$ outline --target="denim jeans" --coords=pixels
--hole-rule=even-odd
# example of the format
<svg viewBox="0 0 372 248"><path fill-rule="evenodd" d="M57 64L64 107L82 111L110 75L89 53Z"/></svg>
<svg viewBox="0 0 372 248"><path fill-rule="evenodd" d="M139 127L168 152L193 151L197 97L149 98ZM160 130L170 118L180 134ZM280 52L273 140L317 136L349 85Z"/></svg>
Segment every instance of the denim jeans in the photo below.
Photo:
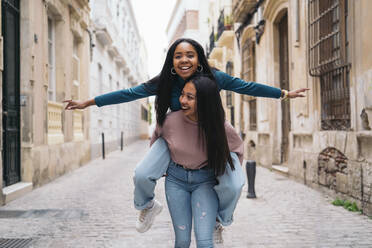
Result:
<svg viewBox="0 0 372 248"><path fill-rule="evenodd" d="M191 240L192 218L194 222L194 228L196 243L198 248L213 248L213 232L216 221L218 206L218 199L215 191L213 188L217 182L213 170L209 169L191 170L187 170L171 162L168 168L165 183L165 190L167 202L175 233L175 248L189 248Z"/></svg>
<svg viewBox="0 0 372 248"><path fill-rule="evenodd" d="M137 166L135 170L134 181L135 186L134 195L134 204L136 209L140 210L145 209L154 197L154 190L156 185L156 181L165 174L171 161L169 150L167 144L164 139L158 138L153 144L144 158ZM219 201L218 218L221 223L226 226L231 224L233 220L233 214L240 196L242 188L245 182L245 177L237 155L234 153L230 153L236 170L231 171L230 165L226 166L226 171L224 175L217 177L218 184L214 188L217 194Z"/></svg>

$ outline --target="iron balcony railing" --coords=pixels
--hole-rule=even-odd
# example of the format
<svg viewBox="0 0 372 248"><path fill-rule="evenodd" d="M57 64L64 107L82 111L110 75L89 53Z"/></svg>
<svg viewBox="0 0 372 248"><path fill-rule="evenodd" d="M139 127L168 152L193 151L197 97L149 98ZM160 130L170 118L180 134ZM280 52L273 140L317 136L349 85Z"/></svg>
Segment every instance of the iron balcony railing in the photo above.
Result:
<svg viewBox="0 0 372 248"><path fill-rule="evenodd" d="M221 10L220 15L218 20L218 24L217 41L219 38L225 30L231 30L232 28L231 8L230 6L226 6L225 8Z"/></svg>
<svg viewBox="0 0 372 248"><path fill-rule="evenodd" d="M212 26L212 31L209 38L210 42L209 43L209 47L207 52L208 58L210 54L215 46L215 38L214 29Z"/></svg>

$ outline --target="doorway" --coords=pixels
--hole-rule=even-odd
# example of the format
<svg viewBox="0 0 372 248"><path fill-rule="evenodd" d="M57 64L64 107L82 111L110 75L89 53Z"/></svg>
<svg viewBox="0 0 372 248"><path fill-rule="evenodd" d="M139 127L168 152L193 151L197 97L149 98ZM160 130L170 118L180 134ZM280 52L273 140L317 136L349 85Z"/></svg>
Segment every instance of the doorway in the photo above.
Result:
<svg viewBox="0 0 372 248"><path fill-rule="evenodd" d="M2 0L2 34L4 41L3 55L4 69L2 73L3 79L3 86L2 93L3 98L2 102L3 140L2 139L3 145L2 163L3 169L3 187L17 183L21 180L20 171L20 0Z"/></svg>
<svg viewBox="0 0 372 248"><path fill-rule="evenodd" d="M288 42L288 17L286 12L285 14L280 20L278 24L279 34L279 52L280 74L280 88L282 89L289 90L289 65ZM289 134L291 125L290 114L290 101L281 101L281 129L282 133L281 138L281 152L280 156L281 164L285 164L288 160L289 154Z"/></svg>

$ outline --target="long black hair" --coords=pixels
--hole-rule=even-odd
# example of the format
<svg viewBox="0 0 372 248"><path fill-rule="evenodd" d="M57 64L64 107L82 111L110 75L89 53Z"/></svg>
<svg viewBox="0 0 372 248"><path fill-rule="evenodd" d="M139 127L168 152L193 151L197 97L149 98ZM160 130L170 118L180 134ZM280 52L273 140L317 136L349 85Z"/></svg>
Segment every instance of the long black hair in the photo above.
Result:
<svg viewBox="0 0 372 248"><path fill-rule="evenodd" d="M178 45L183 42L186 42L192 45L196 51L198 56L198 60L199 64L203 67L202 73L213 79L214 79L214 76L206 58L203 47L199 43L194 40L186 38L179 38L169 47L163 67L159 76L159 82L157 90L155 104L157 123L161 126L163 125L166 115L167 111L171 104L171 94L173 85L177 78L177 75L173 75L171 72L173 65L173 59L175 50Z"/></svg>
<svg viewBox="0 0 372 248"><path fill-rule="evenodd" d="M231 158L228 144L225 129L225 113L223 109L217 84L216 82L208 77L200 75L194 75L187 81L194 84L196 90L197 112L199 131L199 136L203 143L204 139L206 142L205 146L207 150L208 162L208 166L214 170L216 177L225 173L227 161L233 171L235 169Z"/></svg>

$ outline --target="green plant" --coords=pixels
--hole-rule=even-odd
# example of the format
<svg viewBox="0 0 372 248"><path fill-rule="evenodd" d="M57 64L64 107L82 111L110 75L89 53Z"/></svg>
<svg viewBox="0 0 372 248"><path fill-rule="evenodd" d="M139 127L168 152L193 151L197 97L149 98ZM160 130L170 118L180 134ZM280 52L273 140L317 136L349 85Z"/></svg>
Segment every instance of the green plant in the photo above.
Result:
<svg viewBox="0 0 372 248"><path fill-rule="evenodd" d="M344 201L337 198L335 198L337 199L333 201L332 204L336 206L343 206L344 202Z"/></svg>
<svg viewBox="0 0 372 248"><path fill-rule="evenodd" d="M224 19L224 25L231 25L232 23L232 21L230 15L226 15Z"/></svg>
<svg viewBox="0 0 372 248"><path fill-rule="evenodd" d="M351 202L347 200L342 200L338 198L331 203L335 206L342 206L349 211L356 212L362 212L362 210L358 208L356 202Z"/></svg>

